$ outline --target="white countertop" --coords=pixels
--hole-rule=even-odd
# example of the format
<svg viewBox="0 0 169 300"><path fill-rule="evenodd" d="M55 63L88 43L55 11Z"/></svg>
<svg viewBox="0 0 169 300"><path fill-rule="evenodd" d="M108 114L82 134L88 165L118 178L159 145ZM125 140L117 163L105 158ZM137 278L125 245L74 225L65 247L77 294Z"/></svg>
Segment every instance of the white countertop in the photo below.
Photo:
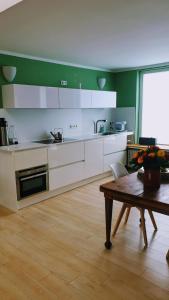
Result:
<svg viewBox="0 0 169 300"><path fill-rule="evenodd" d="M87 140L104 138L109 137L113 135L124 134L130 135L134 133L130 131L126 131L124 132L119 132L112 134L108 135L94 134L88 134L75 137L72 137L72 140L61 142L62 143L47 144L32 142L24 143L20 143L16 145L2 146L0 148L0 152L3 151L10 153L12 152L28 150L42 148L47 148L58 145L62 145L64 144Z"/></svg>
<svg viewBox="0 0 169 300"><path fill-rule="evenodd" d="M38 143L30 142L28 143L20 143L15 145L3 146L0 147L0 153L1 151L10 152L21 151L25 150L34 149L42 148L46 148L49 146L47 145L42 144Z"/></svg>

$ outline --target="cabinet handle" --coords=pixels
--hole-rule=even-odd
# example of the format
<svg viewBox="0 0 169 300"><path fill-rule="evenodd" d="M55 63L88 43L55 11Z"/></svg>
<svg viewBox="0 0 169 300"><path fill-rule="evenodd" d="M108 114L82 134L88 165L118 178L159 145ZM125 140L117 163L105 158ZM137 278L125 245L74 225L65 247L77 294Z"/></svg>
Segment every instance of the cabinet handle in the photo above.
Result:
<svg viewBox="0 0 169 300"><path fill-rule="evenodd" d="M37 174L23 178L20 178L20 181L26 181L28 179L39 177L43 175L47 175L47 172L45 172L43 173Z"/></svg>

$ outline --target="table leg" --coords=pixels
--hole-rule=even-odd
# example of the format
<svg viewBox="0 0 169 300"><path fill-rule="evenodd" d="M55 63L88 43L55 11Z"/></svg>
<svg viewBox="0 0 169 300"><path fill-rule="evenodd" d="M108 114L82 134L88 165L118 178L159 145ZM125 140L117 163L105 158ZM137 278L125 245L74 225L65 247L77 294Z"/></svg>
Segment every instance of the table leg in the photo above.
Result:
<svg viewBox="0 0 169 300"><path fill-rule="evenodd" d="M166 259L168 260L169 263L169 249L166 255Z"/></svg>
<svg viewBox="0 0 169 300"><path fill-rule="evenodd" d="M106 228L106 239L105 246L107 249L111 249L112 245L111 240L110 242L111 230L112 214L113 200L105 197L105 212Z"/></svg>

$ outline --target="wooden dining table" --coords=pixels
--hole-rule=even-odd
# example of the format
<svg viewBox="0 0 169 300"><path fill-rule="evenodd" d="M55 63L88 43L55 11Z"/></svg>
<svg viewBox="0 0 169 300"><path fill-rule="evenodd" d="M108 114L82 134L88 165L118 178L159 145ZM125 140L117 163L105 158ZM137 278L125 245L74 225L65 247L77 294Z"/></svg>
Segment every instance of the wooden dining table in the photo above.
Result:
<svg viewBox="0 0 169 300"><path fill-rule="evenodd" d="M111 228L112 218L113 204L114 200L129 204L138 207L151 210L169 216L169 181L162 182L159 189L155 190L144 190L143 181L137 176L137 172L130 174L113 181L108 182L100 186L100 191L104 193L105 201L105 210L106 232L106 238L105 247L110 250L112 246L111 237ZM165 258L169 259L169 249Z"/></svg>

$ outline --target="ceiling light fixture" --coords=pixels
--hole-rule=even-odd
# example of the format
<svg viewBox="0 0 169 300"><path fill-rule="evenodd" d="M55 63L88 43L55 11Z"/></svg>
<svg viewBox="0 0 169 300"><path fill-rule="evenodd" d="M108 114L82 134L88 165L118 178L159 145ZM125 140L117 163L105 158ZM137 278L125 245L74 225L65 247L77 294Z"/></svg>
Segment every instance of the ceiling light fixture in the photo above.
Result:
<svg viewBox="0 0 169 300"><path fill-rule="evenodd" d="M2 12L15 5L24 0L0 0L0 12Z"/></svg>

